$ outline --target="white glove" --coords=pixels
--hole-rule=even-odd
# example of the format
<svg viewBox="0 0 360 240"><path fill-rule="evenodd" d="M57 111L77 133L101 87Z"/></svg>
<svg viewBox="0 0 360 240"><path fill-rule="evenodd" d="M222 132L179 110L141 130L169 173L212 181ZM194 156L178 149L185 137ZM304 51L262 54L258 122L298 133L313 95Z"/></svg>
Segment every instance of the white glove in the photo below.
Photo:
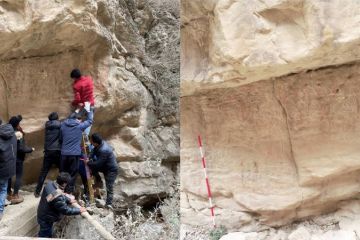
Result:
<svg viewBox="0 0 360 240"><path fill-rule="evenodd" d="M84 107L87 112L90 112L90 102L85 102L85 106Z"/></svg>
<svg viewBox="0 0 360 240"><path fill-rule="evenodd" d="M15 135L18 141L19 140L23 138L23 134L19 131L17 131L16 130Z"/></svg>

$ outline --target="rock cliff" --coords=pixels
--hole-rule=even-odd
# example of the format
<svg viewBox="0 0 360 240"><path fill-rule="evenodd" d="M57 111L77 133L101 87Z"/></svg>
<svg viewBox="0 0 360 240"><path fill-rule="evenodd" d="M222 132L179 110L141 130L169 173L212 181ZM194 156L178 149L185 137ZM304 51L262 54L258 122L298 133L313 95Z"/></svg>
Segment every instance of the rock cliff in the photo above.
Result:
<svg viewBox="0 0 360 240"><path fill-rule="evenodd" d="M182 2L181 57L182 64L181 87L181 209L183 222L194 225L210 223L206 189L197 144L197 134L202 134L208 161L207 165L218 222L230 229L253 231L261 229L260 225L275 226L283 225L292 221L336 210L340 201L346 201L357 196L359 192L360 154L359 150L360 138L359 81L360 77L359 58L360 28L356 26L360 16L359 2L350 1L311 1L295 0L235 1L231 0L207 1L184 1Z"/></svg>
<svg viewBox="0 0 360 240"><path fill-rule="evenodd" d="M134 0L40 0L0 0L0 117L5 120L16 114L22 114L24 119L22 123L28 144L35 147L37 151L28 157L24 166L25 175L24 182L29 183L36 181L41 165L44 124L50 111L58 111L63 119L69 115L72 95L70 72L75 67L80 68L86 75L90 75L94 78L96 100L95 121L92 131L101 133L115 149L120 167L119 182L116 188L117 199L137 201L144 203L155 197L164 197L175 178L179 159L179 125L178 102L179 80L179 17L177 1L168 1L162 5L160 1Z"/></svg>

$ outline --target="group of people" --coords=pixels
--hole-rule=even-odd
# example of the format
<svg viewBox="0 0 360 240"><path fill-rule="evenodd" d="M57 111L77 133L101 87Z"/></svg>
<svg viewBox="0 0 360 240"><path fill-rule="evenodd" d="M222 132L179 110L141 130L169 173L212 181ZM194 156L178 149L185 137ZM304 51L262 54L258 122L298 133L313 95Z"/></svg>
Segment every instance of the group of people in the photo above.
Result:
<svg viewBox="0 0 360 240"><path fill-rule="evenodd" d="M60 219L62 215L77 215L87 210L83 207L79 208L70 205L76 201L70 196L74 195L76 178L79 172L82 177L85 195L85 201L89 199L89 191L86 176L81 172L86 165L90 169L98 186L102 185L100 172L104 174L106 189L106 207L111 208L113 200L113 188L118 172L118 165L113 150L103 139L100 134L94 133L89 136L94 116L94 107L93 82L91 77L83 76L79 69L74 69L70 75L73 80L74 99L72 104L76 110L65 120L61 123L57 112L50 113L45 128L44 160L36 188L34 193L35 197L41 197L38 208L37 218L40 226L39 237L52 237L53 224ZM25 159L25 155L34 151L34 147L28 147L25 142L25 134L20 124L22 116L18 115L10 118L9 123L3 125L0 118L0 221L3 216L6 199L11 204L23 203L24 199L19 193L23 171L23 163ZM47 175L53 164L57 166L60 173L55 181L50 181L43 187ZM12 191L12 178L16 174L16 180ZM89 154L86 150L86 144L92 150Z"/></svg>

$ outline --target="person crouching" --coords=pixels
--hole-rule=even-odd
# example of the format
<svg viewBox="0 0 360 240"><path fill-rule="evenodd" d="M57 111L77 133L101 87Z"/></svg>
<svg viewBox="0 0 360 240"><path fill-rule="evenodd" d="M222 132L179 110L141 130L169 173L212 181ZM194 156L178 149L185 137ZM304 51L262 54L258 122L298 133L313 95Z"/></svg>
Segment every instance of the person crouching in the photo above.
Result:
<svg viewBox="0 0 360 240"><path fill-rule="evenodd" d="M68 206L76 201L69 198L65 195L64 190L67 185L71 180L70 174L65 172L61 172L55 181L51 181L44 187L38 207L37 212L37 220L40 227L38 237L44 237L51 238L53 234L53 224L61 219L63 215L78 215L87 210L84 207L78 208Z"/></svg>

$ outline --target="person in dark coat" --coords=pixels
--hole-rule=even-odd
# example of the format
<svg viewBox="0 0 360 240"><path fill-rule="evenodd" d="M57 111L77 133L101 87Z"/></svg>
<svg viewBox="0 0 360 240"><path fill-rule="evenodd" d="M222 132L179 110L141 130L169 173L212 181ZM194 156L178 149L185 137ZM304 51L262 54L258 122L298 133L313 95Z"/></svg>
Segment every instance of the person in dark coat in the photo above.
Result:
<svg viewBox="0 0 360 240"><path fill-rule="evenodd" d="M42 168L39 177L37 185L34 193L35 197L39 197L45 180L48 173L52 165L55 165L58 169L60 166L61 153L60 134L61 122L59 121L58 112L51 112L48 117L49 121L46 122L45 127L45 137L44 152L44 156Z"/></svg>
<svg viewBox="0 0 360 240"><path fill-rule="evenodd" d="M37 220L40 227L38 237L44 237L51 238L53 234L53 224L61 219L63 215L78 215L86 211L85 208L75 208L68 206L72 203L77 201L71 199L65 195L63 191L67 185L71 180L71 176L67 173L61 172L55 181L48 182L44 188L41 197L38 207L37 212Z"/></svg>
<svg viewBox="0 0 360 240"><path fill-rule="evenodd" d="M81 143L83 135L83 131L87 128L92 124L92 112L89 112L87 116L88 117L86 121L82 122L82 115L79 113L72 113L69 118L64 121L61 125L61 132L60 136L61 148L61 152L62 158L60 162L60 172L67 172L71 175L72 179L68 185L65 191L68 193L74 193L75 187L74 188L77 173L79 168L79 160L82 153L81 148Z"/></svg>
<svg viewBox="0 0 360 240"><path fill-rule="evenodd" d="M91 135L90 141L94 147L91 157L92 160L88 161L87 162L97 182L101 181L101 178L98 172L102 172L104 175L107 194L106 201L106 207L111 208L113 199L113 188L116 178L118 174L118 166L115 155L114 155L112 147L110 147L106 141L104 141L100 135L96 133Z"/></svg>
<svg viewBox="0 0 360 240"><path fill-rule="evenodd" d="M16 169L16 180L14 186L14 191L12 194L11 190L12 182L12 178L8 178L8 199L11 203L12 204L16 204L20 203L24 201L23 197L19 195L19 191L22 184L23 168L23 163L25 159L26 154L29 153L33 152L35 149L27 146L24 137L24 133L20 125L21 119L22 121L22 117L23 116L19 115L18 116L14 116L10 118L9 122L12 126L15 132L15 135L17 139L17 146Z"/></svg>
<svg viewBox="0 0 360 240"><path fill-rule="evenodd" d="M0 222L3 216L4 208L6 198L8 182L8 179L15 175L16 167L16 162L17 142L14 129L10 124L6 124L2 125L2 121L0 118Z"/></svg>

